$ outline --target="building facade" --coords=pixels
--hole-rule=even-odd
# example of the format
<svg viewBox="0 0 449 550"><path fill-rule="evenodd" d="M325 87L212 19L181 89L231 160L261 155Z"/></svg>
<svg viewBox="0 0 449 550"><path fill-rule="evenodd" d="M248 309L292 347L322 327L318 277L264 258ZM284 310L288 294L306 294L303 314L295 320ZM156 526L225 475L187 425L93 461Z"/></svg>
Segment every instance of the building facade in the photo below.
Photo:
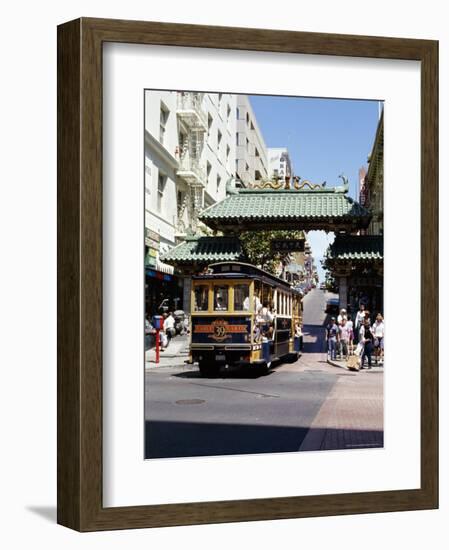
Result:
<svg viewBox="0 0 449 550"><path fill-rule="evenodd" d="M293 171L292 164L289 153L287 148L273 148L269 147L267 152L268 156L268 173L270 178L281 178L290 177L293 175Z"/></svg>
<svg viewBox="0 0 449 550"><path fill-rule="evenodd" d="M255 182L269 178L268 160L267 149L263 136L258 126L257 121L249 100L248 96L242 95L237 95L236 98L236 134L235 138L236 146L235 174L236 178L240 179L246 188Z"/></svg>
<svg viewBox="0 0 449 550"><path fill-rule="evenodd" d="M353 234L337 234L334 243L329 247L325 263L335 280L339 291L340 307L350 307L352 311L356 311L362 302L367 309L374 313L383 312L383 176L383 111L379 119L371 152L368 158L369 166L367 171L362 168L359 172L360 185L359 190L359 202L370 214L370 224Z"/></svg>
<svg viewBox="0 0 449 550"><path fill-rule="evenodd" d="M161 257L186 238L187 233L207 231L204 225L198 221L198 214L205 208L225 198L227 183L235 174L236 154L237 96L229 94L208 94L193 92L172 92L147 90L145 96L145 218L146 244L145 257L147 294L147 307L155 310L163 299L168 299L170 308L182 307L189 290L189 280L174 272L173 267L161 261Z"/></svg>

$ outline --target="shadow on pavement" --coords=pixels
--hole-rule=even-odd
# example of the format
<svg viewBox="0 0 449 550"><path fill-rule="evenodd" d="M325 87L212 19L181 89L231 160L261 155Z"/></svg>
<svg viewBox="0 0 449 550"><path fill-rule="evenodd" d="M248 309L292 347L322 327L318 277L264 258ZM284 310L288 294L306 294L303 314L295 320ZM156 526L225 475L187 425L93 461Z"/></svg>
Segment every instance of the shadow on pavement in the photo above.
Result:
<svg viewBox="0 0 449 550"><path fill-rule="evenodd" d="M276 372L276 368L287 363L283 363L280 361L273 362L273 363L269 372L263 375L257 368L246 367L248 368L236 367L222 367L217 375L213 376L201 376L199 370L194 370L173 374L174 377L184 378L205 379L227 379L231 378L236 379L248 379L261 378L272 375Z"/></svg>
<svg viewBox="0 0 449 550"><path fill-rule="evenodd" d="M213 423L152 421L145 421L145 458L164 458L250 454L285 452L297 452L308 433L313 436L314 428L262 425L250 425ZM383 447L383 432L370 430L344 430L344 439L341 430L326 429L323 437L322 430L316 430L318 438L307 438L316 442L317 448L309 448L305 450L325 450L373 448ZM342 443L343 439L350 442L349 444Z"/></svg>

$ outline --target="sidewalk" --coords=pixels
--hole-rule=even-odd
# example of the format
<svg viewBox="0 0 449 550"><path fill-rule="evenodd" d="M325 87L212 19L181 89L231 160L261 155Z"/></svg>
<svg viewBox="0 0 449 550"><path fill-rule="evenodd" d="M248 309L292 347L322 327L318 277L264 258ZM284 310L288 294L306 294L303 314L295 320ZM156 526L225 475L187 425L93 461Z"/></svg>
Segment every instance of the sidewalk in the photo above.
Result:
<svg viewBox="0 0 449 550"><path fill-rule="evenodd" d="M170 343L164 351L160 351L160 362L156 364L156 352L154 347L146 351L145 356L145 368L172 367L180 367L186 365L185 361L188 360L189 354L189 335L178 335L171 339Z"/></svg>
<svg viewBox="0 0 449 550"><path fill-rule="evenodd" d="M337 382L316 416L299 450L306 451L376 448L383 448L383 367L374 367L370 370L365 369L357 372L347 370L343 362L331 361L327 360L328 364L342 369L338 376Z"/></svg>

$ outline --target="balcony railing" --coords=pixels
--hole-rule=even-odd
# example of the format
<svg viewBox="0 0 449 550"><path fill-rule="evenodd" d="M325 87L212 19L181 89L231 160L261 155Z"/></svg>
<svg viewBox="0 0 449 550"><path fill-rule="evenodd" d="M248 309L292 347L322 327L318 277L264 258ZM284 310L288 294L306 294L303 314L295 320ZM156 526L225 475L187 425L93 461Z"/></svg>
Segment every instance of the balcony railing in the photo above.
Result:
<svg viewBox="0 0 449 550"><path fill-rule="evenodd" d="M206 171L201 165L198 159L187 155L179 159L179 166L177 171L177 175L191 185L196 185L200 186L205 187L207 180Z"/></svg>
<svg viewBox="0 0 449 550"><path fill-rule="evenodd" d="M207 116L201 105L203 94L191 92L179 92L177 99L177 114L186 124L193 128L203 131L207 131L208 127Z"/></svg>

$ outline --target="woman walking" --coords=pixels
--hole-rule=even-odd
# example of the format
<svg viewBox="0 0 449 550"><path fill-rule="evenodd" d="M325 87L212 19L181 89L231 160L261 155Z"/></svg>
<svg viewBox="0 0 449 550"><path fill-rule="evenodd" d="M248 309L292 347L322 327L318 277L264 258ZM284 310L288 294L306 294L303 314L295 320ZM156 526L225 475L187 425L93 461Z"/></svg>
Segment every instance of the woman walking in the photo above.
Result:
<svg viewBox="0 0 449 550"><path fill-rule="evenodd" d="M361 369L365 368L364 367L364 363L365 357L367 357L368 363L368 369L372 369L372 361L373 343L374 337L370 325L368 318L366 318L363 323L360 329L360 342L363 346L363 350L361 358Z"/></svg>

